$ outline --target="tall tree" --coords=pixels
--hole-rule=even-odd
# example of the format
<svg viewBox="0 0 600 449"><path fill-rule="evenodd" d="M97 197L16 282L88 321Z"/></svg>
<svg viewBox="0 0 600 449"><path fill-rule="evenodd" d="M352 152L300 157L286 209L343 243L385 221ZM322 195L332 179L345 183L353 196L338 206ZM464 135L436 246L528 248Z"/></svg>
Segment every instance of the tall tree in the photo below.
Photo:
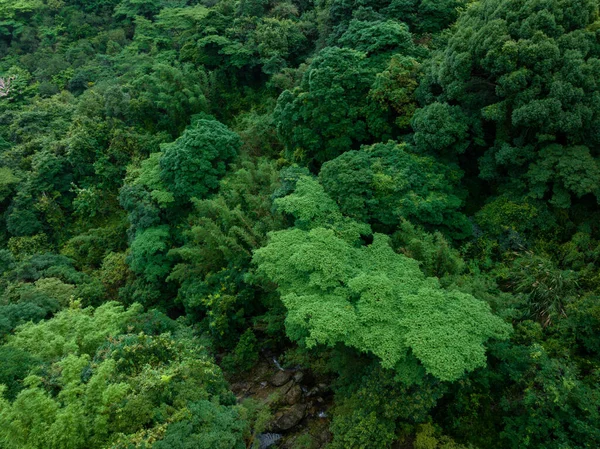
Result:
<svg viewBox="0 0 600 449"><path fill-rule="evenodd" d="M335 159L324 164L319 174L319 178L327 194L335 200L344 214L360 221L393 229L406 219L432 227L442 226L455 237L465 237L471 233L471 225L466 217L459 212L464 194L461 190L459 184L462 175L460 171L436 162L433 158L416 154L406 145L390 141L363 147L360 151L348 151Z"/></svg>
<svg viewBox="0 0 600 449"><path fill-rule="evenodd" d="M161 177L166 187L178 200L187 202L192 198L204 198L207 194L216 190L220 179L224 176L228 165L237 154L241 146L241 139L237 134L231 131L223 124L215 120L201 119L186 129L182 135L173 143L161 145L162 155L160 159Z"/></svg>
<svg viewBox="0 0 600 449"><path fill-rule="evenodd" d="M532 198L548 198L555 206L567 208L572 198L592 194L600 198L600 170L597 147L600 142L600 88L596 81L600 75L600 46L594 24L598 16L598 3L592 0L573 2L561 0L485 0L473 4L458 21L446 46L437 53L431 62L426 85L431 89L422 97L431 103L414 116L415 141L424 151L463 153L478 158L481 177L512 185L514 191L523 190Z"/></svg>
<svg viewBox="0 0 600 449"><path fill-rule="evenodd" d="M294 194L275 202L298 217L297 228L271 233L269 244L255 252L254 260L262 276L277 284L287 310L286 329L290 338L312 347L319 344L333 347L339 343L376 355L383 367L396 369L400 380L408 384L416 382L426 373L445 381L452 381L485 364L485 342L491 338L507 338L510 327L492 314L487 304L467 294L442 289L436 279L424 277L417 262L392 250L387 236L374 233L372 244L360 246L360 234L370 234L369 228L343 218L335 205L315 180L305 177L299 180Z"/></svg>

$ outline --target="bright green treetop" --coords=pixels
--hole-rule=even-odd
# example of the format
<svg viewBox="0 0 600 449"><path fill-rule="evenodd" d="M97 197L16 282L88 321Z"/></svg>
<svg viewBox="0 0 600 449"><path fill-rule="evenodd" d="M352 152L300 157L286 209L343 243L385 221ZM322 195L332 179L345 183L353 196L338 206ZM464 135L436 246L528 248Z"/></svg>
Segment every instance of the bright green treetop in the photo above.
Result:
<svg viewBox="0 0 600 449"><path fill-rule="evenodd" d="M219 368L208 358L202 346L185 331L158 334L161 329L174 330L177 326L166 317L150 313L142 315L139 303L126 310L116 303L108 302L94 310L73 308L61 312L48 321L22 326L3 348L10 357L6 362L19 363L17 350L47 363L47 370L34 368L35 361L20 361L19 370L28 362L31 369L23 381L24 387L13 400L2 397L5 387L0 384L0 445L7 449L122 449L134 447L174 448L179 447L238 449L246 447L243 441L247 425L241 407L235 405L235 398L227 390ZM141 329L153 326L157 335L148 335Z"/></svg>
<svg viewBox="0 0 600 449"><path fill-rule="evenodd" d="M510 328L491 313L487 305L468 294L443 290L435 278L426 278L419 269L418 262L393 251L385 234L374 234L372 244L357 247L341 233L335 231L341 215L314 180L304 176L298 182L298 191L293 195L278 201L289 211L295 206L300 218L316 217L314 225L271 233L269 245L256 251L254 258L259 273L277 284L288 313L286 320L287 334L294 340L303 342L310 347L319 344L331 346L340 343L378 356L383 367L396 369L407 383L408 372L415 373L413 354L429 374L445 381L455 380L465 373L485 364L485 342L491 338L506 338ZM313 211L323 204L331 209L329 222L321 215Z"/></svg>

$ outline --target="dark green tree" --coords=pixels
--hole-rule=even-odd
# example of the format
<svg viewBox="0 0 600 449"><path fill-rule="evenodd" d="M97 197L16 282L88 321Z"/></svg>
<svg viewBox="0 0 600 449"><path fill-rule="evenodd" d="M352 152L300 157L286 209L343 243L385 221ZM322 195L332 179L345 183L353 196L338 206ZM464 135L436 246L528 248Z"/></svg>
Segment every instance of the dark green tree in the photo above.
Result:
<svg viewBox="0 0 600 449"><path fill-rule="evenodd" d="M268 232L282 228L285 224L281 214L273 211L272 193L279 184L279 175L273 163L262 159L257 162L245 160L236 165L237 169L221 180L219 193L210 199L196 200L194 210L188 219L190 226L183 235L184 244L168 253L176 262L169 279L179 282L178 300L184 305L187 314L203 322L210 333L216 345L231 348L238 342L240 334L244 334L253 320L269 312L275 315L281 313L274 298L260 293L256 287L249 285L245 278L251 270L250 264L253 251L265 245ZM273 334L281 329L273 329Z"/></svg>
<svg viewBox="0 0 600 449"><path fill-rule="evenodd" d="M217 189L219 180L224 176L228 165L237 154L241 146L241 141L238 135L216 120L200 119L190 126L175 142L161 145L162 156L160 158L160 177L167 189L177 200L187 202L192 198L202 198Z"/></svg>
<svg viewBox="0 0 600 449"><path fill-rule="evenodd" d="M373 138L369 125L381 111L368 102L368 94L377 70L370 66L365 54L352 49L333 47L322 50L314 59L308 68L299 87L291 91L284 91L279 98L274 114L279 135L286 147L288 157L307 163L321 164L336 157L345 151L358 148L361 143L365 143Z"/></svg>
<svg viewBox="0 0 600 449"><path fill-rule="evenodd" d="M572 198L598 193L599 172L596 148L600 138L599 130L600 110L596 99L600 95L596 81L599 75L598 58L600 51L594 24L597 19L598 5L591 0L574 3L560 0L528 1L486 0L472 5L458 21L446 46L436 53L430 65L423 96L430 104L416 114L414 120L415 140L420 147L439 153L465 153L470 158L478 158L481 177L510 185L515 192L523 192L535 198L550 198L557 207L568 208Z"/></svg>
<svg viewBox="0 0 600 449"><path fill-rule="evenodd" d="M439 163L430 157L414 154L407 145L390 141L365 147L358 151L348 151L335 159L324 164L319 175L319 179L328 195L337 202L342 213L360 221L386 226L391 229L399 225L403 219L438 228L443 225L453 236L464 237L470 234L471 226L468 220L459 210L463 202L460 187L461 172Z"/></svg>

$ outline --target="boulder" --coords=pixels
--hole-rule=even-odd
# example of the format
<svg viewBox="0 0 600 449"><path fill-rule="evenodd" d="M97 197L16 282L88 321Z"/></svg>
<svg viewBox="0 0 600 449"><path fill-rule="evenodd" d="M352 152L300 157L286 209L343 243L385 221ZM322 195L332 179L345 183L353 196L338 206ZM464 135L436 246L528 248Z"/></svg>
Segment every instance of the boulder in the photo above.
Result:
<svg viewBox="0 0 600 449"><path fill-rule="evenodd" d="M303 393L301 387L298 385L293 385L288 391L285 395L285 398L284 398L288 405L294 405L298 403L302 398Z"/></svg>
<svg viewBox="0 0 600 449"><path fill-rule="evenodd" d="M282 386L288 382L291 378L293 374L288 371L279 371L273 375L271 379L271 384L274 386L278 387Z"/></svg>
<svg viewBox="0 0 600 449"><path fill-rule="evenodd" d="M286 431L294 427L300 423L305 416L306 408L306 404L296 404L288 408L280 411L275 414L274 419L270 426L273 430L282 431Z"/></svg>

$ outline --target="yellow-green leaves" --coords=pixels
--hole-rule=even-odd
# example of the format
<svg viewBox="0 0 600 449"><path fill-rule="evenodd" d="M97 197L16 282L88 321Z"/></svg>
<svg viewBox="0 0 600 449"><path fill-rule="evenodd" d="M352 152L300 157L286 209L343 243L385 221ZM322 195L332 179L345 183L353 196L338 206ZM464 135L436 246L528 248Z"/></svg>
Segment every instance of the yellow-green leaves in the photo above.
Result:
<svg viewBox="0 0 600 449"><path fill-rule="evenodd" d="M428 373L444 381L456 380L465 373L485 364L485 342L491 338L506 338L511 327L492 314L488 305L468 294L443 290L435 278L426 278L419 269L418 262L392 250L387 235L375 234L370 245L356 246L356 241L348 241L335 231L335 224L341 216L338 209L330 207L330 223L320 214L303 214L330 200L312 179L304 178L299 181L296 193L280 201L290 211L297 210L295 216L304 218L303 227L271 233L268 245L256 251L254 258L259 274L277 284L284 304L288 310L286 326L289 337L311 346L318 344L333 346L340 343L377 356L383 367L401 370L410 352L420 361ZM306 218L311 216L317 218L312 226Z"/></svg>

